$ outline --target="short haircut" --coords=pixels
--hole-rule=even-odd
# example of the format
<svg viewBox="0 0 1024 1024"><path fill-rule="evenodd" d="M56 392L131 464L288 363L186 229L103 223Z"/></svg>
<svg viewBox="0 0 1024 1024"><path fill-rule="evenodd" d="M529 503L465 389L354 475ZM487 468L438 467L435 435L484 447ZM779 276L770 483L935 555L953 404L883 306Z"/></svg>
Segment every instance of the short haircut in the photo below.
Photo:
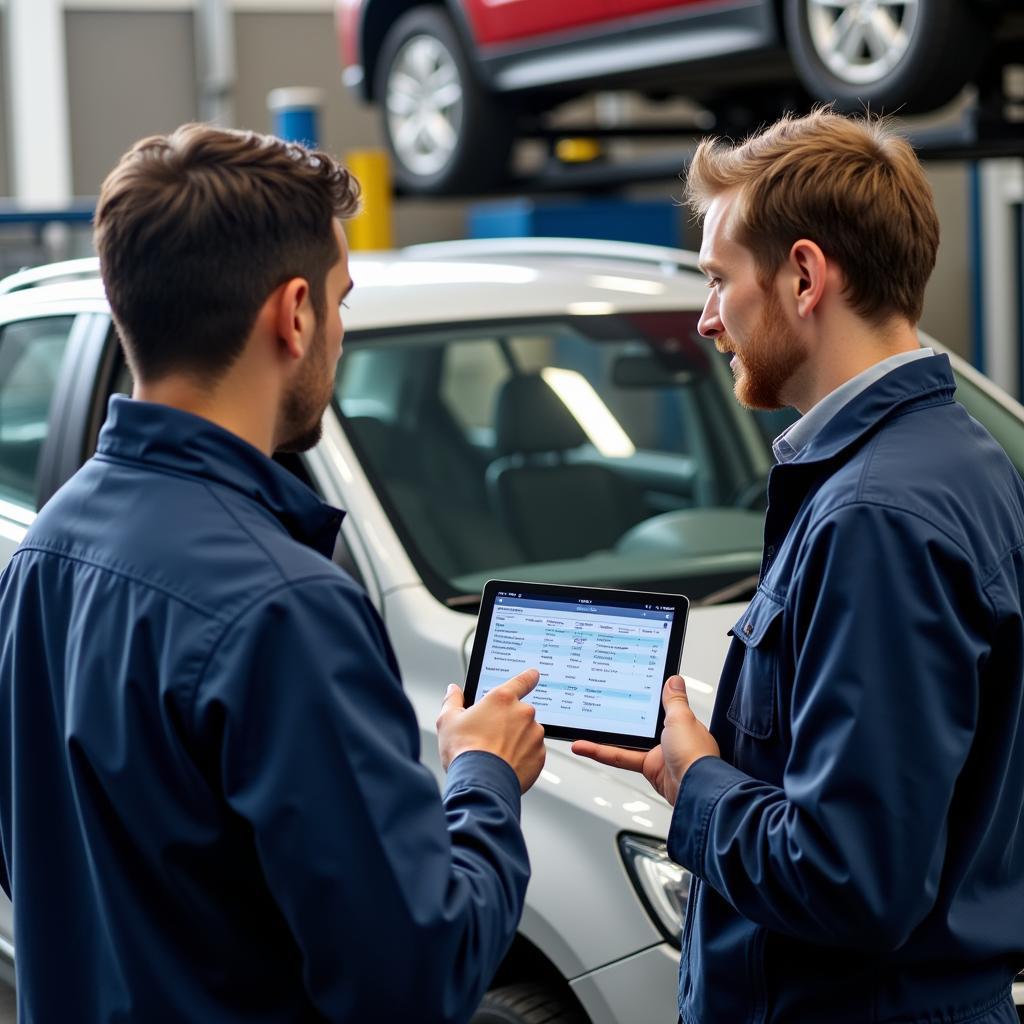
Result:
<svg viewBox="0 0 1024 1024"><path fill-rule="evenodd" d="M307 280L316 317L321 321L326 311L325 278L340 256L333 223L358 211L359 186L351 174L325 153L254 132L225 130L202 124L186 124L167 136L152 136L135 143L104 181L95 213L95 240L104 284L131 370L139 380L155 380L177 371L214 382L240 354L262 305L278 285L298 276Z"/></svg>
<svg viewBox="0 0 1024 1024"><path fill-rule="evenodd" d="M929 183L912 148L881 119L844 117L825 107L801 117L787 116L737 145L714 138L701 142L688 170L685 201L701 217L718 195L737 188L739 197L734 220L738 240L753 252L762 286L767 287L787 257L793 243L803 237L815 242L843 270L850 307L869 322L880 323L897 314L916 324L921 316L926 285L934 267L939 240L939 224Z"/></svg>

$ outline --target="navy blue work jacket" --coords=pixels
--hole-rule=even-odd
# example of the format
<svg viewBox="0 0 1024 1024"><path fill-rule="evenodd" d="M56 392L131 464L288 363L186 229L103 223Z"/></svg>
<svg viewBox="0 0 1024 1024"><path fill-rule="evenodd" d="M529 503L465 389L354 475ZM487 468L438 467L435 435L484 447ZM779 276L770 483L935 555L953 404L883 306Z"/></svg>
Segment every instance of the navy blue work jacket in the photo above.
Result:
<svg viewBox="0 0 1024 1024"><path fill-rule="evenodd" d="M382 624L363 592L329 560L342 516L256 449L205 420L166 407L114 397L95 457L45 506L0 581L0 881L14 899L20 1024L295 1022L463 1021L469 1018L515 933L529 876L519 824L520 792L513 769L490 753L466 752L451 765L443 801L432 774L418 763L420 734Z"/></svg>
<svg viewBox="0 0 1024 1024"><path fill-rule="evenodd" d="M866 1024L873 1022L1016 1024L1009 988L1024 956L1024 485L1002 450L953 398L954 384L947 357L938 355L898 367L849 402L795 458L771 470L762 577L756 595L734 628L711 724L723 757L698 760L684 776L668 837L670 854L699 877L683 935L680 1013L685 1024Z"/></svg>

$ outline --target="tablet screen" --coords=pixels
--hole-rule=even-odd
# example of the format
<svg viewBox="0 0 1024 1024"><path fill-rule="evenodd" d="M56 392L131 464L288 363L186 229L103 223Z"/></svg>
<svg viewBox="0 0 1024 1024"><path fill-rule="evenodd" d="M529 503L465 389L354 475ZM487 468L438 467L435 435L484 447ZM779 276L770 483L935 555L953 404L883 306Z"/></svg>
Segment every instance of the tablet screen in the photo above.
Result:
<svg viewBox="0 0 1024 1024"><path fill-rule="evenodd" d="M482 644L479 630L474 655L475 699L482 699L490 690L528 667L538 668L542 679L526 700L534 705L549 735L591 738L596 732L653 742L659 731L662 689L667 674L677 671L687 604L685 597L600 589L490 582L486 594L486 634ZM480 628L485 629L485 615L482 609Z"/></svg>

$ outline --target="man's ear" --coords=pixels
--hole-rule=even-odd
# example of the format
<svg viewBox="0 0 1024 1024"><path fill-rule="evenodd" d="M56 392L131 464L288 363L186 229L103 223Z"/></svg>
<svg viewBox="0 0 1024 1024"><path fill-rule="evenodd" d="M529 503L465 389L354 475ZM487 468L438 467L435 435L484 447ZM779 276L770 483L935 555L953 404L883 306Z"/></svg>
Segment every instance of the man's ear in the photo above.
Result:
<svg viewBox="0 0 1024 1024"><path fill-rule="evenodd" d="M791 291L790 298L799 317L805 318L813 314L821 302L826 290L830 269L828 261L820 247L813 240L801 239L793 243L789 253L788 264Z"/></svg>
<svg viewBox="0 0 1024 1024"><path fill-rule="evenodd" d="M300 359L305 354L315 320L311 303L309 286L306 279L298 277L287 281L275 291L276 299L274 313L274 326L287 355L294 359Z"/></svg>

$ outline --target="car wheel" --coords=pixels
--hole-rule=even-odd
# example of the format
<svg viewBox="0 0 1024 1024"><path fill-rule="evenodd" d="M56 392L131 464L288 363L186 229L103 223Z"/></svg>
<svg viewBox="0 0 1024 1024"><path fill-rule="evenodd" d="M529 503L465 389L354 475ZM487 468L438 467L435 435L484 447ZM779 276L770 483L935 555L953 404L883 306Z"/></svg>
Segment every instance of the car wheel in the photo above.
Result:
<svg viewBox="0 0 1024 1024"><path fill-rule="evenodd" d="M799 78L812 94L823 101L834 100L841 111L872 109L909 112L935 109L956 95L977 69L985 52L985 25L966 0L785 0L785 24L789 50Z"/></svg>
<svg viewBox="0 0 1024 1024"><path fill-rule="evenodd" d="M478 1010L471 1020L471 1024L587 1024L586 1018L571 998L548 986L531 983L521 983L506 986L489 991L484 997Z"/></svg>
<svg viewBox="0 0 1024 1024"><path fill-rule="evenodd" d="M475 75L449 16L440 8L422 7L409 11L396 22L384 39L376 72L375 95L382 113L384 136L393 160L395 183L406 191L425 194L454 194L485 190L499 182L506 169L513 135L511 118L497 97L482 86Z"/></svg>

